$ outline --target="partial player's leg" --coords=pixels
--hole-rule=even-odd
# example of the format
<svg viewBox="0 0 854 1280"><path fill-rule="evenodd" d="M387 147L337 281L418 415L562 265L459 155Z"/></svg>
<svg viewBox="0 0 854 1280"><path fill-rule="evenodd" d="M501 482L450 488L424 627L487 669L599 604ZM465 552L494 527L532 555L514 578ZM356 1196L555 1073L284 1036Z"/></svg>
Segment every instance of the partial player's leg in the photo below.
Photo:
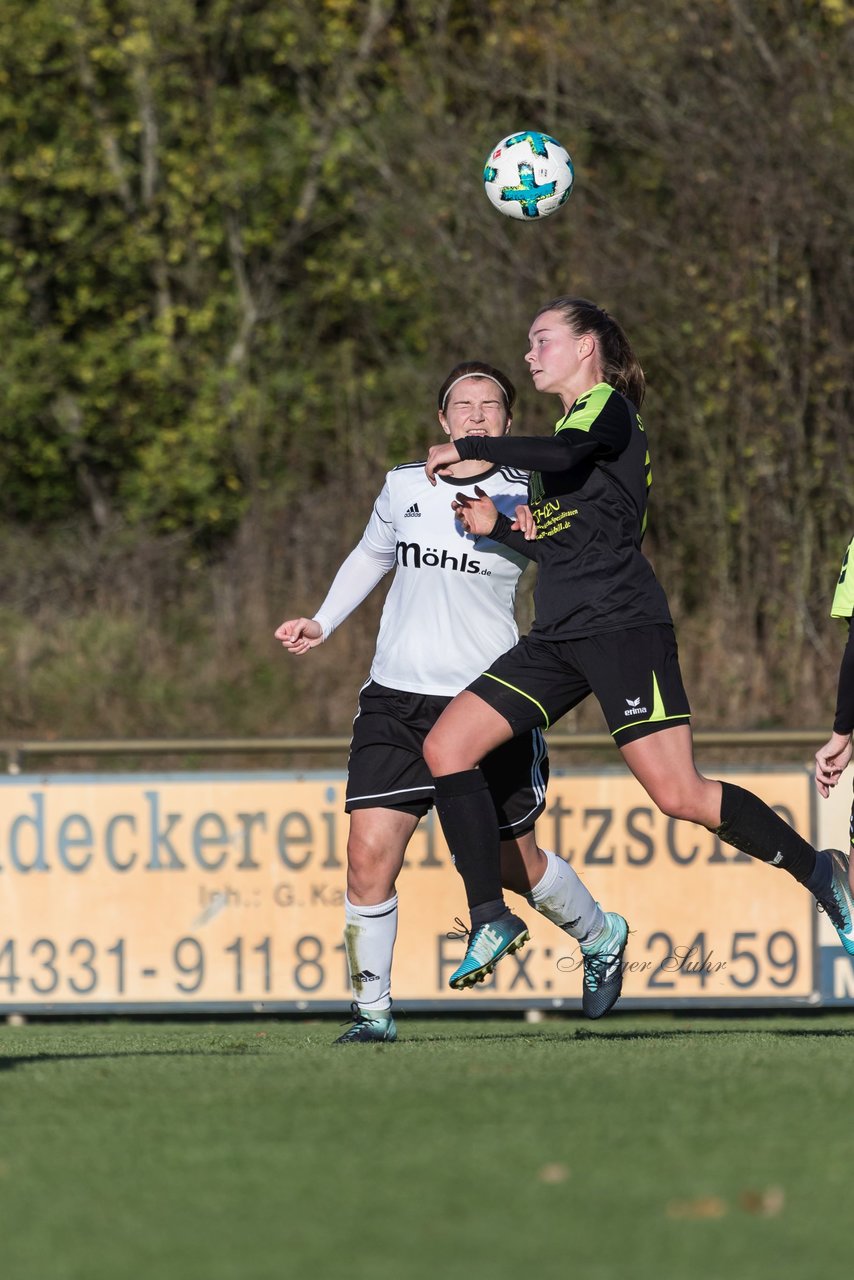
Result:
<svg viewBox="0 0 854 1280"><path fill-rule="evenodd" d="M529 940L525 923L511 912L502 897L499 823L483 769L478 766L489 753L520 734L543 728L587 695L590 686L563 670L552 647L527 637L500 658L464 692L457 696L443 713L425 741L424 755L435 782L435 805L453 860L465 883L471 919L471 936L465 960L449 981L454 988L472 985L492 971L496 962ZM560 689L556 711L548 694Z"/></svg>
<svg viewBox="0 0 854 1280"><path fill-rule="evenodd" d="M647 735L626 743L618 742L625 762L660 810L669 816L694 821L714 831L721 823L722 783L704 778L697 770L694 762L692 733L689 724L655 730L649 725Z"/></svg>
<svg viewBox="0 0 854 1280"><path fill-rule="evenodd" d="M854 901L848 879L848 860L842 852L830 850L819 853L756 795L733 784L706 779L694 764L689 705L680 673L676 641L672 626L660 624L635 628L627 635L615 632L576 643L575 658L586 672L625 761L660 810L671 817L696 822L751 857L782 868L807 887L832 920L847 951L854 955Z"/></svg>
<svg viewBox="0 0 854 1280"><path fill-rule="evenodd" d="M844 853L834 850L817 851L757 795L729 782L713 781L702 776L695 767L690 727L684 725L650 733L620 747L625 761L659 809L670 817L695 822L714 832L725 842L759 860L787 871L813 894L820 908L827 912L848 954L854 954L854 898L849 881L849 861Z"/></svg>
<svg viewBox="0 0 854 1280"><path fill-rule="evenodd" d="M462 989L484 980L500 958L520 948L530 938L526 926L507 906L502 894L498 816L484 775L478 764L491 750L512 738L512 729L506 719L475 695L465 690L449 704L424 742L424 756L435 784L434 803L454 864L464 880L471 919L471 927L466 957L450 979L451 988Z"/></svg>
<svg viewBox="0 0 854 1280"><path fill-rule="evenodd" d="M534 908L580 945L582 970L582 1010L587 1017L598 1018L610 1011L621 995L623 975L623 961L628 935L628 925L624 917L614 912L604 912L573 868L555 853L538 847L534 832L529 832L515 840L501 842L504 886L525 895Z"/></svg>
<svg viewBox="0 0 854 1280"><path fill-rule="evenodd" d="M369 681L360 691L349 757L345 809L350 816L344 938L353 992L354 1025L335 1043L357 1043L394 1040L396 1034L391 1011L391 968L399 914L395 886L407 845L420 819L430 806L434 786L421 754L424 736L448 701L401 693Z"/></svg>
<svg viewBox="0 0 854 1280"><path fill-rule="evenodd" d="M658 807L669 816L699 823L716 833L723 841L759 860L787 871L813 894L819 907L827 912L847 952L854 955L854 898L849 880L849 859L839 850L817 851L757 795L733 784L708 780L698 773L694 764L690 728L683 726L654 733L621 747L625 761Z"/></svg>
<svg viewBox="0 0 854 1280"><path fill-rule="evenodd" d="M353 994L353 1024L336 1043L392 1041L397 1037L391 1010L391 972L398 920L398 901L395 887L406 849L419 820L415 815L399 810L376 808L352 810L350 817L350 831L347 850L347 881L344 940Z"/></svg>
<svg viewBox="0 0 854 1280"><path fill-rule="evenodd" d="M487 755L482 766L499 820L502 885L524 896L538 912L579 943L583 973L582 1010L590 1018L600 1017L614 1007L622 988L623 960L628 931L625 919L615 913L604 913L574 869L555 853L538 847L533 825L544 810L549 771L546 742L539 728L519 735Z"/></svg>

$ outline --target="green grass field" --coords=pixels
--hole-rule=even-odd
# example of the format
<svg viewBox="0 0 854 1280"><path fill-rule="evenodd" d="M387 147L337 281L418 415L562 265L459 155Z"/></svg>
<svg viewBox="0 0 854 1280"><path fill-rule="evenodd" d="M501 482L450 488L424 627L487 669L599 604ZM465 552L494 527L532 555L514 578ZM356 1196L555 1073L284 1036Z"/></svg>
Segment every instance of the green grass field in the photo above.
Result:
<svg viewBox="0 0 854 1280"><path fill-rule="evenodd" d="M850 1269L849 1191L854 1163L852 1108L854 1013L758 1018L612 1015L606 1022L400 1019L397 1046L329 1048L338 1024L328 1021L52 1024L0 1028L0 1272L4 1280L277 1280L294 1276L326 1280L542 1277L637 1280L776 1280Z"/></svg>

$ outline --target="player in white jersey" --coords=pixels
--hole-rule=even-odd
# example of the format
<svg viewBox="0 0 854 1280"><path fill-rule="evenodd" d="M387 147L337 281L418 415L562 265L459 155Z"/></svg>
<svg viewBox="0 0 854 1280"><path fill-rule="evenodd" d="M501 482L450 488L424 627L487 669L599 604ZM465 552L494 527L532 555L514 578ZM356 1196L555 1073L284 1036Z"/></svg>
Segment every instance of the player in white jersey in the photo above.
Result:
<svg viewBox="0 0 854 1280"><path fill-rule="evenodd" d="M361 690L349 760L345 810L350 814L345 922L345 940L354 995L353 1024L336 1043L392 1042L397 1036L391 1009L391 971L398 912L395 886L409 842L421 817L432 807L434 786L422 756L423 740L450 699L519 638L514 619L515 588L529 558L490 541L467 534L460 523L448 520L449 490L485 494L531 538L535 532L526 506L527 472L476 462L458 463L435 488L427 481L421 461L390 470L361 540L341 566L317 614L284 621L274 634L292 654L303 654L327 639L390 570L396 570L385 604L369 679ZM608 934L608 919L572 868L554 854L537 847L534 822L544 806L548 764L543 735L537 730L504 745L485 760L484 772L499 815L503 885L526 896L538 910L580 943L584 970L583 1007L590 1017L600 1017L619 997L619 983L603 992L597 968L597 941ZM439 390L439 423L452 440L478 435L503 436L510 428L515 389L504 373L482 362L466 362L453 369Z"/></svg>

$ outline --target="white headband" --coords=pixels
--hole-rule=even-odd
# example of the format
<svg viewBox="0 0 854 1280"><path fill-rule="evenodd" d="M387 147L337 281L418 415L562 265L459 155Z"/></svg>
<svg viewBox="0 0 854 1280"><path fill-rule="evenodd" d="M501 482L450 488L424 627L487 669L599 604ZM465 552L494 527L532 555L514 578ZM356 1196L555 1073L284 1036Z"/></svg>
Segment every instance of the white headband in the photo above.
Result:
<svg viewBox="0 0 854 1280"><path fill-rule="evenodd" d="M445 412L449 395L452 389L460 382L469 378L480 378L493 381L500 389L509 409L509 400L506 389L502 385L496 378L489 374L480 372L474 372L461 375L450 384L445 393L441 406L442 412Z"/></svg>

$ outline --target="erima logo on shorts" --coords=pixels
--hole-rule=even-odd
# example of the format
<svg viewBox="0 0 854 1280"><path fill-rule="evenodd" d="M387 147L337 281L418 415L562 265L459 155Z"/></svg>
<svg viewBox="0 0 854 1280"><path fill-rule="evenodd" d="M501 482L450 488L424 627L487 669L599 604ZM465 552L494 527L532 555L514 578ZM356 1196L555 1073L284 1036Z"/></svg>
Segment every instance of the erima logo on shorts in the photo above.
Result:
<svg viewBox="0 0 854 1280"><path fill-rule="evenodd" d="M639 696L636 700L626 698L627 709L624 713L625 717L629 717L648 714L647 706L640 706L641 700Z"/></svg>
<svg viewBox="0 0 854 1280"><path fill-rule="evenodd" d="M396 545L396 563L402 567L419 569L423 567L436 567L469 574L481 574L491 577L491 570L482 569L480 560L470 560L466 552L460 557L452 555L446 550L442 550L441 555L436 549L430 548L422 549L418 543L398 541Z"/></svg>

